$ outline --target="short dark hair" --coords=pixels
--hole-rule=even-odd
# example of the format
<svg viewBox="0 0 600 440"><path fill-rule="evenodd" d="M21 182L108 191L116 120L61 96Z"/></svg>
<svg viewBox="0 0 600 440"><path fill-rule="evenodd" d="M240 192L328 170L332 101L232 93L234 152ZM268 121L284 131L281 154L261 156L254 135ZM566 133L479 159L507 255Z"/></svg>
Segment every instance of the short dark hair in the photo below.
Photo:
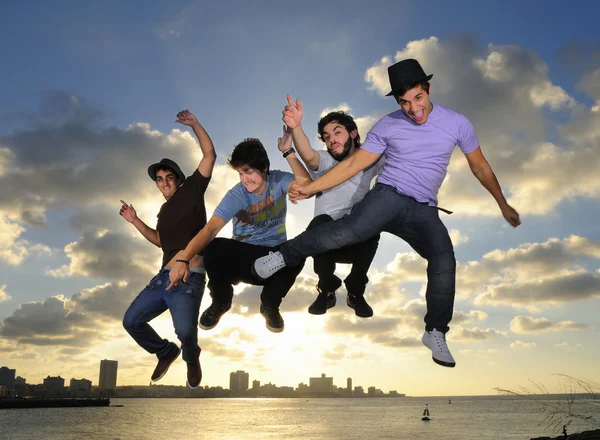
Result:
<svg viewBox="0 0 600 440"><path fill-rule="evenodd" d="M179 177L178 173L173 169L169 167L162 165L160 165L155 168L155 173L159 173L157 172L160 171L170 172L174 175L175 179L176 186L178 187L182 185L183 183Z"/></svg>
<svg viewBox="0 0 600 440"><path fill-rule="evenodd" d="M410 90L419 86L421 86L423 90L427 93L429 93L430 86L429 81L421 81L405 86L395 91L393 95L396 100L396 101L403 96Z"/></svg>
<svg viewBox="0 0 600 440"><path fill-rule="evenodd" d="M269 173L270 162L266 151L260 140L255 138L246 138L241 143L237 144L228 160L229 165L234 168L238 168L246 166L256 169L262 172Z"/></svg>
<svg viewBox="0 0 600 440"><path fill-rule="evenodd" d="M352 130L357 130L357 135L354 141L356 148L360 147L361 144L357 126L352 116L348 115L343 111L335 111L329 113L319 120L318 125L318 132L320 140L324 142L323 133L325 126L332 122L337 122L346 128L349 134Z"/></svg>

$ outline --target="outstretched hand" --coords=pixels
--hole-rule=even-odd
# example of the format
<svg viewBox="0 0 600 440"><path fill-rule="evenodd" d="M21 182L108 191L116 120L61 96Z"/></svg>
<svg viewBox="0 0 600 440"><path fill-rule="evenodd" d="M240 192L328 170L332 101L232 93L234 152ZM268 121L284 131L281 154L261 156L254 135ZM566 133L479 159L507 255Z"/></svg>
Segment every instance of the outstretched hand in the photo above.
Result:
<svg viewBox="0 0 600 440"><path fill-rule="evenodd" d="M190 271L188 265L180 262L176 262L171 269L169 275L170 280L170 284L168 285L166 290L170 290L172 287L177 286L183 281L183 283L187 283L190 275Z"/></svg>
<svg viewBox="0 0 600 440"><path fill-rule="evenodd" d="M292 137L291 132L289 128L285 126L283 126L283 133L282 137L278 138L278 147L279 151L283 153L284 152L290 148L291 148L292 142Z"/></svg>
<svg viewBox="0 0 600 440"><path fill-rule="evenodd" d="M295 103L290 95L287 95L287 99L288 103L282 112L283 117L282 118L283 122L291 129L294 129L299 126L302 120L303 116L303 110L301 102L298 98Z"/></svg>
<svg viewBox="0 0 600 440"><path fill-rule="evenodd" d="M501 210L504 217L513 227L518 227L521 223L519 213L513 208L509 205L505 205L507 206L502 209Z"/></svg>
<svg viewBox="0 0 600 440"><path fill-rule="evenodd" d="M136 211L133 206L134 205L129 205L125 202L122 200L119 201L122 203L122 207L120 209L119 214L126 220L131 223L133 223L137 217L137 215Z"/></svg>
<svg viewBox="0 0 600 440"><path fill-rule="evenodd" d="M303 200L309 198L313 195L309 188L309 185L301 185L294 181L290 185L288 192L288 196L291 202L295 203L299 200Z"/></svg>
<svg viewBox="0 0 600 440"><path fill-rule="evenodd" d="M177 120L176 122L190 127L200 122L198 120L188 109L180 111L177 115Z"/></svg>

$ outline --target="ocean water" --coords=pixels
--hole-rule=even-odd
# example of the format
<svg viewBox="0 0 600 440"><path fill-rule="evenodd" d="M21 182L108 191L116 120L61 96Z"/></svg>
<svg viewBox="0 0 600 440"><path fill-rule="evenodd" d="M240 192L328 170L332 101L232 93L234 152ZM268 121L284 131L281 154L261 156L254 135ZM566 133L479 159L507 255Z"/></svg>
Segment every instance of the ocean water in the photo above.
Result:
<svg viewBox="0 0 600 440"><path fill-rule="evenodd" d="M312 398L284 399L113 399L110 405L125 405L121 407L91 408L59 408L0 410L0 439L21 440L142 439L146 440L199 439L235 440L242 439L323 439L408 439L463 440L467 439L488 440L507 439L524 440L539 436L559 434L547 428L538 410L542 401L534 403L520 399L497 396L493 397L455 397L450 405L447 398L360 398L316 399ZM600 406L591 401L578 400L575 407L579 412L588 414L592 411L599 411L595 415L600 419ZM429 407L432 421L424 422L420 419L426 402ZM569 428L569 433L591 428L575 421Z"/></svg>

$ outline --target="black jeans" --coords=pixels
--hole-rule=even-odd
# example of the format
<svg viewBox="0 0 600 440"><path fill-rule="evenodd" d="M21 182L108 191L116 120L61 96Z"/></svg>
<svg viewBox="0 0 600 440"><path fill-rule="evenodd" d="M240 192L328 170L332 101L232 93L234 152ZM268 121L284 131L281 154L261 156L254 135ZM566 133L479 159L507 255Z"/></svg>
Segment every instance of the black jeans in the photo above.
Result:
<svg viewBox="0 0 600 440"><path fill-rule="evenodd" d="M221 304L227 304L233 300L233 286L241 282L253 285L264 286L261 295L261 302L266 306L278 308L284 298L293 285L297 276L304 266L304 258L300 264L293 267L285 268L267 280L261 280L255 277L251 271L252 264L256 259L266 255L271 251L277 251L279 247L267 247L224 238L215 238L206 248L204 254L204 266L209 279L208 286L211 298Z"/></svg>
<svg viewBox="0 0 600 440"><path fill-rule="evenodd" d="M366 241L354 244L313 256L314 264L314 270L319 278L318 287L321 292L334 292L341 286L342 282L340 278L335 275L336 263L341 263L352 264L351 271L344 281L348 294L356 296L363 296L369 279L367 273L374 258L379 243L380 235L378 234ZM323 214L313 218L306 230L310 230L323 224L334 221L328 214Z"/></svg>
<svg viewBox="0 0 600 440"><path fill-rule="evenodd" d="M428 261L427 272L428 283L426 292L427 312L425 318L426 330L436 329L445 333L452 318L455 293L455 283L456 263L452 243L447 230L439 217L438 209L399 193L393 187L383 184L376 184L354 208L351 213L338 220L326 223L303 233L281 245L280 250L288 267L303 263L306 257L361 242L369 239L384 231L402 238L422 257Z"/></svg>

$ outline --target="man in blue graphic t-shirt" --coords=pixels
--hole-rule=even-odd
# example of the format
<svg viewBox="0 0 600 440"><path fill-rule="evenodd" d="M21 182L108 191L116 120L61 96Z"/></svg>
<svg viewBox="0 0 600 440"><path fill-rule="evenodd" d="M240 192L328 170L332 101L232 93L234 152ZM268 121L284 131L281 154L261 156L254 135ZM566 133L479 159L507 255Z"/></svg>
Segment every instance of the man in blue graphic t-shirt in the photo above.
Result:
<svg viewBox="0 0 600 440"><path fill-rule="evenodd" d="M291 133L284 127L283 137L278 139L278 148L291 166L293 173L269 169L270 161L262 143L257 139L247 139L236 146L228 162L239 174L240 182L228 191L219 204L205 227L189 242L181 258L185 260L204 249L204 264L209 280L208 286L213 303L205 310L200 319L200 327L206 330L214 328L223 314L231 308L233 296L233 286L241 282L254 285L262 285L260 313L265 317L267 328L273 332L282 332L285 324L279 310L282 299L292 286L303 265L292 267L265 281L254 276L251 272L251 265L254 260L278 249L281 244L287 240L286 230L287 194L293 180L302 185L311 181L309 174L297 158L291 144ZM169 288L187 280L189 270L185 262L178 262L171 271ZM231 239L215 238L218 233L231 219L233 223L233 235Z"/></svg>

